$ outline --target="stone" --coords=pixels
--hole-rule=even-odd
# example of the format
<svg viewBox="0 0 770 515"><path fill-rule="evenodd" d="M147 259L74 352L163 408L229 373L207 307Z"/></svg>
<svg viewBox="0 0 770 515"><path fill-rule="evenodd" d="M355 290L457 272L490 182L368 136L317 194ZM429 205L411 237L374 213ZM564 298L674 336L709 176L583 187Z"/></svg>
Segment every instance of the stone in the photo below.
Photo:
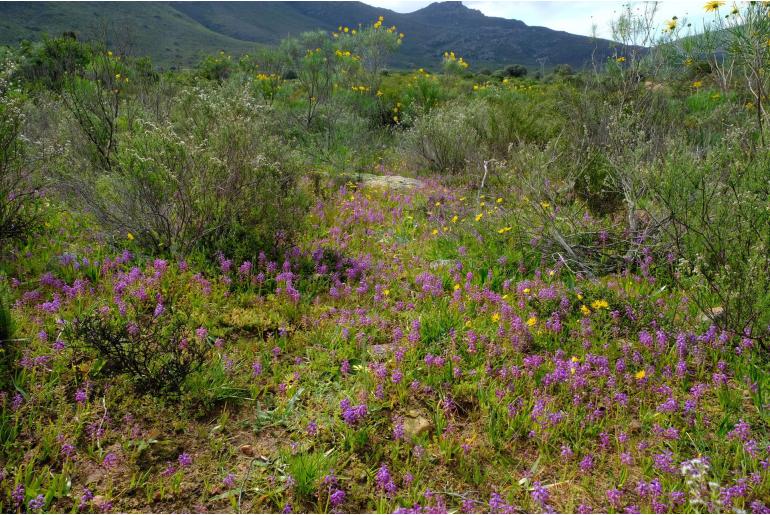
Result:
<svg viewBox="0 0 770 515"><path fill-rule="evenodd" d="M412 440L421 435L430 432L434 426L431 421L415 410L410 410L404 418L403 420L404 434L408 439Z"/></svg>

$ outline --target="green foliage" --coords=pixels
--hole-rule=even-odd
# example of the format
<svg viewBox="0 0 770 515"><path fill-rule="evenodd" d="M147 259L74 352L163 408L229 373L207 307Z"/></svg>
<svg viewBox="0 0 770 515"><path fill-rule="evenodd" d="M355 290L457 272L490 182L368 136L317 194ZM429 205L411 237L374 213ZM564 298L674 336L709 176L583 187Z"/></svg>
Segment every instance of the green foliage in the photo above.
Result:
<svg viewBox="0 0 770 515"><path fill-rule="evenodd" d="M199 76L207 80L221 82L230 76L234 68L234 64L230 55L226 55L223 51L216 55L211 55L204 57L197 67L196 71Z"/></svg>
<svg viewBox="0 0 770 515"><path fill-rule="evenodd" d="M378 20L371 25L360 27L354 32L342 32L337 34L340 50L349 49L358 59L360 63L361 76L364 83L372 94L379 90L382 79L382 72L401 43L401 38L395 26L387 28L383 25L384 19L381 15Z"/></svg>
<svg viewBox="0 0 770 515"><path fill-rule="evenodd" d="M44 38L41 43L31 44L23 48L20 65L17 71L18 77L26 83L60 92L69 76L82 75L91 59L93 50L89 45L79 42L73 33L65 33L61 38Z"/></svg>
<svg viewBox="0 0 770 515"><path fill-rule="evenodd" d="M319 490L321 479L327 474L330 469L330 458L325 453L318 451L304 452L286 456L286 472L292 477L295 482L293 489L298 498L305 501L309 500L314 493Z"/></svg>
<svg viewBox="0 0 770 515"><path fill-rule="evenodd" d="M3 349L4 351L10 346L7 342L13 338L15 329L14 326L13 316L11 312L10 297L4 282L0 284L0 342L3 342Z"/></svg>
<svg viewBox="0 0 770 515"><path fill-rule="evenodd" d="M478 161L480 136L473 126L473 118L475 114L474 106L457 102L447 104L439 108L434 109L418 119L405 137L407 148L410 153L421 165L434 172L439 172L451 174L459 174Z"/></svg>
<svg viewBox="0 0 770 515"><path fill-rule="evenodd" d="M683 282L692 287L692 293L702 312L714 319L717 326L768 346L770 318L770 216L767 208L770 197L766 172L769 161L766 152L758 156L735 158L735 144L728 140L701 159L686 151L673 152L657 179L657 193L671 220L667 233L679 259L676 267ZM732 141L744 137L739 132L731 135Z"/></svg>
<svg viewBox="0 0 770 515"><path fill-rule="evenodd" d="M301 212L303 204L295 193L296 179L290 152L282 152L281 144L253 130L257 123L266 128L269 122L257 108L242 110L235 98L213 104L205 97L192 94L190 109L195 109L198 120L186 120L178 125L157 126L151 123L138 121L133 132L126 134L109 171L63 176L63 188L74 199L79 199L118 242L132 237L145 250L181 256L198 250L212 257L224 250L230 255L246 258L255 256L258 250L276 246L278 237L288 238L297 225L286 213ZM245 98L242 90L238 98Z"/></svg>
<svg viewBox="0 0 770 515"><path fill-rule="evenodd" d="M528 69L524 66L519 64L513 64L505 67L503 71L505 76L517 78L525 77L528 73Z"/></svg>
<svg viewBox="0 0 770 515"><path fill-rule="evenodd" d="M75 345L93 353L104 364L99 371L103 374L128 374L139 392L159 394L173 394L179 392L188 376L199 369L208 358L214 339L196 320L196 313L208 299L201 289L190 289L187 283L187 275L174 269L169 270L167 263L157 260L148 274L152 273L155 279L147 283L144 278L137 277L112 285L119 296L124 288L137 289L142 293L123 299L115 309L100 307L88 309L73 319L65 329L69 340Z"/></svg>
<svg viewBox="0 0 770 515"><path fill-rule="evenodd" d="M114 154L117 148L118 117L122 106L122 98L125 92L129 78L126 74L125 67L118 57L109 52L96 54L90 64L84 77L70 75L66 80L62 98L67 109L75 121L83 140L84 152L93 165L108 171L112 167Z"/></svg>
<svg viewBox="0 0 770 515"><path fill-rule="evenodd" d="M305 101L304 114L305 125L310 128L319 107L328 102L331 97L337 79L343 68L354 65L354 61L337 54L337 49L331 38L323 31L302 33L297 39L291 38L282 41L282 48L288 57L292 69L297 75L297 79L302 89Z"/></svg>
<svg viewBox="0 0 770 515"><path fill-rule="evenodd" d="M24 240L32 234L39 224L38 193L36 181L30 166L26 143L22 140L22 131L25 120L23 110L24 97L9 80L15 66L8 61L0 72L0 258L7 244Z"/></svg>
<svg viewBox="0 0 770 515"><path fill-rule="evenodd" d="M512 149L521 144L535 143L544 144L556 136L563 121L547 100L534 102L534 95L512 89L499 88L484 97L484 103L478 107L478 116L475 127L491 157L505 158Z"/></svg>
<svg viewBox="0 0 770 515"><path fill-rule="evenodd" d="M553 72L555 76L565 78L563 77L568 77L574 75L574 71L572 67L568 64L559 64L554 67Z"/></svg>

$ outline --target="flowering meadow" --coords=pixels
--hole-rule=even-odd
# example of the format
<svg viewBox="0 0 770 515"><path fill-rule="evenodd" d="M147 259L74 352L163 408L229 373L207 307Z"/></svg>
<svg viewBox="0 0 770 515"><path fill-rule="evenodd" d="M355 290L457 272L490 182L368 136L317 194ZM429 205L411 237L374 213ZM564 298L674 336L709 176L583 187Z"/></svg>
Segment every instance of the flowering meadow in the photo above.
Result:
<svg viewBox="0 0 770 515"><path fill-rule="evenodd" d="M487 199L478 221L476 201L434 181L410 191L372 190L343 186L327 202L319 201L308 216L314 231L282 259L235 262L221 255L217 269L199 273L182 260L142 259L129 243L121 252L86 245L76 253L59 245L37 244L50 255L45 271L27 270L10 280L19 334L27 335L11 386L3 392L4 510L72 511L147 510L461 512L765 511L770 492L765 393L769 385L753 344L704 323L685 293L661 286L653 272L658 263L593 280L573 276L565 266L551 266L510 250L508 236L499 233L513 198ZM174 329L174 353L186 360L202 345L210 351L180 399L164 400L135 394L129 376L106 377L106 359L86 352L72 335L83 316L110 320L110 327L131 346ZM70 229L60 228L60 238L69 242ZM140 366L155 358L142 355Z"/></svg>
<svg viewBox="0 0 770 515"><path fill-rule="evenodd" d="M0 366L0 511L4 512L623 513L770 513L770 213L764 96L770 63L766 44L739 46L743 29L770 40L770 18L764 3L730 8L709 1L723 37L736 37L726 53L674 39L685 22L668 19L655 52L638 50L647 15L626 11L617 25L618 54L593 71L577 73L564 65L533 79L521 65L485 74L451 50L437 57L437 69L393 72L383 66L405 36L381 18L369 25L304 35L238 60L224 54L206 57L195 70L158 72L146 61L67 36L0 52Z"/></svg>

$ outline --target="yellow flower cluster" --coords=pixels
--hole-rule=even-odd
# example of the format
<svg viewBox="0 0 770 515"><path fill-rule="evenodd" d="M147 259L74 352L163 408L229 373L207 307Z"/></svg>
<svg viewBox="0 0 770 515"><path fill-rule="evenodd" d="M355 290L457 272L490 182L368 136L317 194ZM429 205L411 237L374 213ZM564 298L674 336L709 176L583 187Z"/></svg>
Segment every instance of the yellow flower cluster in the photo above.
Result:
<svg viewBox="0 0 770 515"><path fill-rule="evenodd" d="M263 81L276 80L280 78L277 74L270 74L260 73L256 75L256 79L260 81Z"/></svg>
<svg viewBox="0 0 770 515"><path fill-rule="evenodd" d="M443 57L445 62L456 62L460 67L464 68L468 68L469 64L461 57L457 57L453 51L448 52L444 52Z"/></svg>
<svg viewBox="0 0 770 515"><path fill-rule="evenodd" d="M361 92L361 93L370 91L370 87L362 85L357 85L359 86L353 85L355 86L351 86L351 90L355 92Z"/></svg>
<svg viewBox="0 0 770 515"><path fill-rule="evenodd" d="M332 32L332 36L335 38L339 38L342 35L356 35L358 31L349 27L340 25L338 28L337 32ZM372 29L379 30L383 28L384 18L383 16L379 16L377 20L372 25ZM385 29L387 32L392 34L397 32L397 26L392 26ZM399 43L401 42L400 40L404 38L404 33L398 33Z"/></svg>
<svg viewBox="0 0 770 515"><path fill-rule="evenodd" d="M399 122L399 113L401 110L402 106L401 102L397 102L395 106L393 107L392 112L394 113L393 117L393 121L397 123Z"/></svg>

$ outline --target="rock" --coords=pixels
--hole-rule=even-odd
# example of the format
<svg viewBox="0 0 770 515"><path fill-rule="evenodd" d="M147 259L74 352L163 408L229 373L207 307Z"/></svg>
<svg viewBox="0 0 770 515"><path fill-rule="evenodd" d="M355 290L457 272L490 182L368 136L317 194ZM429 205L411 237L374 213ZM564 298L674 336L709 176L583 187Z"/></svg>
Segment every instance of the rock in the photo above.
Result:
<svg viewBox="0 0 770 515"><path fill-rule="evenodd" d="M366 174L362 174L362 186L381 188L396 190L407 190L417 188L422 184L419 180L411 178L393 175L387 176L386 175L380 176Z"/></svg>
<svg viewBox="0 0 770 515"><path fill-rule="evenodd" d="M249 445L245 444L247 445L242 445L239 449L241 453L247 456L251 457L255 454L253 446Z"/></svg>
<svg viewBox="0 0 770 515"><path fill-rule="evenodd" d="M433 426L432 422L415 410L410 410L404 418L403 420L404 434L408 439L412 440L418 436L429 432L432 430Z"/></svg>
<svg viewBox="0 0 770 515"><path fill-rule="evenodd" d="M183 450L180 444L174 441L168 440L150 440L145 442L141 448L136 459L136 463L141 470L146 470L156 464L170 461L174 461Z"/></svg>
<svg viewBox="0 0 770 515"><path fill-rule="evenodd" d="M99 482L106 476L106 472L102 468L98 468L89 473L85 481L85 485L90 485L95 484Z"/></svg>

